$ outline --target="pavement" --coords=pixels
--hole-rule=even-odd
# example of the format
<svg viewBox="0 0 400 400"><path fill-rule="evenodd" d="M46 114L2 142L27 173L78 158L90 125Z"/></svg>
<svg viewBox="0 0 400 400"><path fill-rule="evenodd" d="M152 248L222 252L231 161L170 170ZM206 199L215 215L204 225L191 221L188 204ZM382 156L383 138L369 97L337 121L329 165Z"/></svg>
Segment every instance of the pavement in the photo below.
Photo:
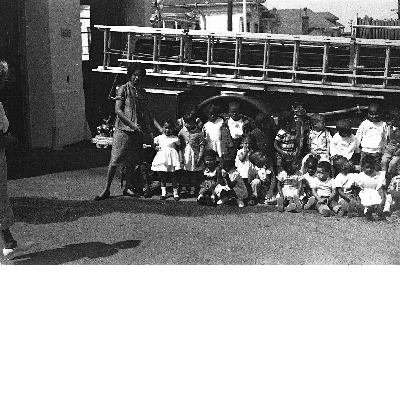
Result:
<svg viewBox="0 0 400 400"><path fill-rule="evenodd" d="M368 222L363 218L323 218L314 211L306 211L297 214L277 212L276 207L261 205L241 209L232 206L210 207L198 206L193 198L175 202L171 196L165 201L160 201L158 196L148 199L123 197L118 178L114 180L111 192L111 198L100 202L92 201L104 186L110 149L99 149L83 146L70 148L54 154L50 150L45 153L49 156L41 160L39 152L30 155L31 164L25 159L26 164L22 170L15 170L15 160L8 163L14 177L9 180L9 192L17 222L11 230L19 242L36 241L35 247L11 261L2 263L14 265L104 264L108 265L191 264L223 265L306 264L400 264L400 232L398 224L385 221Z"/></svg>

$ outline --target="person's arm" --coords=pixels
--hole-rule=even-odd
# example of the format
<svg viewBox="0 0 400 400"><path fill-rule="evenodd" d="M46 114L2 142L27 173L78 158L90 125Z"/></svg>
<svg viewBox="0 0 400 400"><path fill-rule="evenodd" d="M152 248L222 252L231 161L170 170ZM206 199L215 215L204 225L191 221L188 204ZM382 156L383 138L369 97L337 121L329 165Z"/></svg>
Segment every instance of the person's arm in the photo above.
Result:
<svg viewBox="0 0 400 400"><path fill-rule="evenodd" d="M117 99L115 105L115 113L123 123L131 128L136 132L140 132L141 128L136 124L131 121L125 116L124 111L125 103L125 99L123 96L123 87L121 87L117 94Z"/></svg>
<svg viewBox="0 0 400 400"><path fill-rule="evenodd" d="M332 185L331 195L330 196L328 200L328 204L329 203L337 197L337 188Z"/></svg>
<svg viewBox="0 0 400 400"><path fill-rule="evenodd" d="M249 152L248 148L243 148L242 150L238 152L238 157L240 161L240 162L244 162L246 160L246 156L247 156Z"/></svg>
<svg viewBox="0 0 400 400"><path fill-rule="evenodd" d="M344 199L348 202L350 202L351 198L348 196L347 196L343 190L343 188L339 187L338 186L337 190L340 197Z"/></svg>
<svg viewBox="0 0 400 400"><path fill-rule="evenodd" d="M283 189L283 185L281 181L279 179L277 182L278 193L279 193L281 198L284 198Z"/></svg>

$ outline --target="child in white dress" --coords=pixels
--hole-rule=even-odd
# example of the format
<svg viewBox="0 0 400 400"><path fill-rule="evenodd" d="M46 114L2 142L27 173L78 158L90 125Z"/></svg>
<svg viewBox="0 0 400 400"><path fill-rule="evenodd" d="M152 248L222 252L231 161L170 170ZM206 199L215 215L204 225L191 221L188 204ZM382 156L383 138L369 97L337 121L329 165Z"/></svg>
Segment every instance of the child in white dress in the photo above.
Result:
<svg viewBox="0 0 400 400"><path fill-rule="evenodd" d="M351 161L346 159L346 161L340 166L338 175L335 178L335 183L339 196L338 204L342 207L338 214L339 216L343 216L347 211L347 215L350 219L358 207L359 203L359 200L355 192L355 182L359 173L353 173L353 165Z"/></svg>
<svg viewBox="0 0 400 400"><path fill-rule="evenodd" d="M166 185L167 175L170 174L173 190L173 196L176 201L180 200L178 192L178 185L176 171L181 170L182 157L179 138L175 135L175 124L171 119L167 119L163 125L163 134L160 135L154 138L154 142L157 153L153 160L151 170L159 172L161 187L161 195L160 200L165 200L166 196Z"/></svg>
<svg viewBox="0 0 400 400"><path fill-rule="evenodd" d="M355 182L360 189L359 196L361 203L364 208L364 213L367 220L373 220L373 213L376 213L378 219L382 219L383 215L383 210L386 198L385 187L386 183L384 171L376 171L380 165L374 155L367 155L363 158L361 167L362 171L358 176Z"/></svg>
<svg viewBox="0 0 400 400"><path fill-rule="evenodd" d="M214 150L217 154L220 159L222 157L221 142L221 138L222 134L221 132L221 128L224 122L222 118L219 115L219 110L218 106L214 104L210 104L205 111L208 121L204 124L203 128L203 132L205 139L205 148L208 149Z"/></svg>
<svg viewBox="0 0 400 400"><path fill-rule="evenodd" d="M203 160L204 148L204 138L203 133L196 123L195 114L191 111L184 114L184 125L178 135L180 141L183 154L183 169L184 171L186 184L190 187L189 194L191 196L198 196L203 176L204 164ZM188 191L186 185L186 193Z"/></svg>

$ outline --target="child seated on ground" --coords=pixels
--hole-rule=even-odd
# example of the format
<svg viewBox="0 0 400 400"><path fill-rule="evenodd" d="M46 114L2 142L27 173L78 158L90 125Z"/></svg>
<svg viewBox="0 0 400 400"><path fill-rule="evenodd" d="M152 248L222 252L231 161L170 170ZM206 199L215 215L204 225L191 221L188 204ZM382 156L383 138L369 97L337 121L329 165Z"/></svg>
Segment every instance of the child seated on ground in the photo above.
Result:
<svg viewBox="0 0 400 400"><path fill-rule="evenodd" d="M311 156L313 156L320 161L329 161L330 152L329 152L331 136L330 132L326 129L325 122L325 117L320 114L313 114L311 117L311 129L308 134L308 138L307 142L308 148L308 153L303 159L301 172L304 173L305 171L305 163L307 159Z"/></svg>
<svg viewBox="0 0 400 400"><path fill-rule="evenodd" d="M274 142L278 129L276 124L270 113L267 114L263 113L258 113L255 119L255 127L251 130L250 135L253 139L255 143L255 150L259 151L268 158L273 154L274 146Z"/></svg>
<svg viewBox="0 0 400 400"><path fill-rule="evenodd" d="M203 173L203 182L201 183L199 195L197 201L198 204L205 205L215 205L216 200L215 191L215 187L217 186L217 182L221 179L221 174L217 162L217 152L211 149L206 149L204 152L204 159L205 169Z"/></svg>
<svg viewBox="0 0 400 400"><path fill-rule="evenodd" d="M362 172L357 175L356 184L360 189L359 196L361 203L364 208L364 214L368 220L373 220L373 213L376 213L378 219L381 219L383 215L383 208L386 200L385 185L386 184L384 171L377 171L379 165L374 155L368 155L363 158L361 166Z"/></svg>
<svg viewBox="0 0 400 400"><path fill-rule="evenodd" d="M302 177L300 195L301 193L301 200L303 204L303 208L307 210L311 208L315 205L316 201L315 197L313 196L312 189L312 182L316 177L316 173L318 161L314 156L310 156L305 162L304 166L305 172Z"/></svg>
<svg viewBox="0 0 400 400"><path fill-rule="evenodd" d="M388 134L387 124L380 119L380 106L374 103L369 105L367 118L361 123L357 131L356 136L358 143L361 148L361 164L364 157L368 155L371 155L375 157L376 161L380 162L383 149L385 146Z"/></svg>
<svg viewBox="0 0 400 400"><path fill-rule="evenodd" d="M241 176L248 190L249 195L251 194L251 190L248 178L249 174L249 170L253 167L249 159L250 154L254 151L252 138L248 135L243 135L241 142L241 147L238 149L235 161L235 166L237 170Z"/></svg>
<svg viewBox="0 0 400 400"><path fill-rule="evenodd" d="M297 167L297 163L292 160L283 159L281 165L281 170L278 174L277 179L277 184L279 197L277 197L277 203L278 211L299 212L302 208L302 204L300 200L301 180L301 175Z"/></svg>
<svg viewBox="0 0 400 400"><path fill-rule="evenodd" d="M217 197L217 205L221 205L227 202L233 198L237 203L240 208L244 207L244 201L248 196L247 188L242 178L238 172L235 167L235 161L230 159L226 159L222 161L221 170L221 177L215 189L215 193Z"/></svg>
<svg viewBox="0 0 400 400"><path fill-rule="evenodd" d="M400 164L398 164L397 169L397 174L391 180L387 192L384 210L385 213L392 213L400 210Z"/></svg>
<svg viewBox="0 0 400 400"><path fill-rule="evenodd" d="M339 120L336 124L336 133L332 138L330 144L330 155L332 160L340 156L344 157L348 160L351 160L354 165L356 155L359 151L358 144L356 137L352 132L351 128L351 124L346 120Z"/></svg>
<svg viewBox="0 0 400 400"><path fill-rule="evenodd" d="M359 207L360 203L358 197L356 193L356 184L355 184L358 174L353 172L353 166L352 162L346 159L345 163L342 163L338 174L335 179L335 183L339 196L338 204L342 207L341 208L338 214L342 217L347 211L347 215L349 218L353 217L354 213Z"/></svg>
<svg viewBox="0 0 400 400"><path fill-rule="evenodd" d="M337 214L341 208L338 204L336 200L337 195L337 191L334 179L331 178L331 166L329 162L325 161L320 161L317 166L316 177L312 182L312 193L315 198L316 202L316 208L319 213L328 218L331 214L331 210Z"/></svg>
<svg viewBox="0 0 400 400"><path fill-rule="evenodd" d="M282 112L279 116L279 129L274 142L274 147L276 151L276 155L278 172L280 171L281 165L285 160L290 162L297 161L299 150L298 134L297 136L296 125L293 116L291 112Z"/></svg>
<svg viewBox="0 0 400 400"><path fill-rule="evenodd" d="M389 182L396 172L397 166L400 160L400 110L391 110L389 117L388 126L388 140L384 148L381 166L382 171L386 172L386 178L388 182Z"/></svg>
<svg viewBox="0 0 400 400"><path fill-rule="evenodd" d="M248 179L251 190L250 197L247 205L254 205L259 202L270 204L274 199L274 191L276 186L275 177L272 166L272 162L266 158L262 152L256 151L251 154L249 159L253 167L249 171L249 175Z"/></svg>

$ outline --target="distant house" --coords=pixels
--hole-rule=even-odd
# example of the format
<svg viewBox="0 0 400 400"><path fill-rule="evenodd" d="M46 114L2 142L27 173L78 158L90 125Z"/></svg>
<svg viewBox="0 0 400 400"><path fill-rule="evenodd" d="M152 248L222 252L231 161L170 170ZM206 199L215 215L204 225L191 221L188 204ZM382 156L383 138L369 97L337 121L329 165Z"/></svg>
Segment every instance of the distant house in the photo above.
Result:
<svg viewBox="0 0 400 400"><path fill-rule="evenodd" d="M307 8L302 9L274 9L275 20L271 20L271 32L282 34L298 35L300 34L307 35L340 36L344 30L344 26L337 21L340 19L330 12L315 12Z"/></svg>
<svg viewBox="0 0 400 400"><path fill-rule="evenodd" d="M165 27L182 27L179 21L172 26L173 16L175 15L177 20L182 21L182 15L187 15L190 19L194 14L198 20L198 28L216 32L219 32L228 30L228 4L227 0L198 0L196 4L189 4L184 0L164 0L164 4L162 13L166 20ZM270 32L268 27L270 24L267 20L274 19L274 15L260 2L260 1L247 1L246 7L247 11L246 16L247 28L246 32ZM234 1L232 9L232 32L240 32L244 31L243 6L243 1Z"/></svg>

